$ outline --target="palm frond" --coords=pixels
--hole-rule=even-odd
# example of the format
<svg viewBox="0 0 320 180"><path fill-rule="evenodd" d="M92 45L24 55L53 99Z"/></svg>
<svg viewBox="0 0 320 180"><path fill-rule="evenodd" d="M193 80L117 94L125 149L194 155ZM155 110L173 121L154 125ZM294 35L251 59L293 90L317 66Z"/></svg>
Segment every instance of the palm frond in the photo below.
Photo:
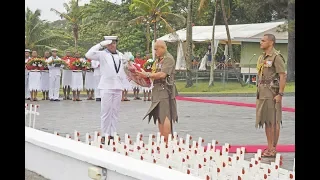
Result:
<svg viewBox="0 0 320 180"><path fill-rule="evenodd" d="M174 31L174 30L170 24L163 18L161 16L158 18L160 18L165 25L165 26L169 33L175 32Z"/></svg>
<svg viewBox="0 0 320 180"><path fill-rule="evenodd" d="M163 12L162 15L165 19L173 24L177 25L178 26L184 26L186 23L186 18L183 16L182 15L169 12Z"/></svg>
<svg viewBox="0 0 320 180"><path fill-rule="evenodd" d="M68 4L67 3L63 3L63 5L64 9L68 12L70 12L70 8Z"/></svg>
<svg viewBox="0 0 320 180"><path fill-rule="evenodd" d="M137 17L129 21L128 24L131 25L139 24L148 23L148 22L145 16L140 16L138 17Z"/></svg>
<svg viewBox="0 0 320 180"><path fill-rule="evenodd" d="M68 20L68 21L72 21L72 18L67 15L66 13L62 13L53 8L52 8L49 10L54 12L62 18L64 18Z"/></svg>

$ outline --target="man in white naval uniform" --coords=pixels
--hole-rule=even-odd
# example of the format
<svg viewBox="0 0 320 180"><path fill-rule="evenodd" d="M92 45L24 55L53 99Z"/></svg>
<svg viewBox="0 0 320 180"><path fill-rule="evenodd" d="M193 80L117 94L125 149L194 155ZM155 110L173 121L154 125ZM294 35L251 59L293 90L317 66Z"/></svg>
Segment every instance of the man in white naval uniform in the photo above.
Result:
<svg viewBox="0 0 320 180"><path fill-rule="evenodd" d="M99 61L93 60L91 62L91 66L94 70L93 74L94 78L94 82L95 86L94 93L96 101L101 101L100 90L99 88L98 90L98 86L100 81L101 76L100 71L100 65Z"/></svg>
<svg viewBox="0 0 320 180"><path fill-rule="evenodd" d="M49 71L49 95L50 101L60 101L59 98L60 83L61 71L61 67L55 67L53 63L52 65L48 65ZM61 60L57 55L57 49L52 49L52 56L48 58L47 62L49 63L54 60Z"/></svg>
<svg viewBox="0 0 320 180"><path fill-rule="evenodd" d="M25 67L25 99L30 100L30 96L31 96L28 85L29 84L28 80L29 82L29 72ZM25 49L25 63L26 63L31 59L30 55L30 51L29 49Z"/></svg>
<svg viewBox="0 0 320 180"><path fill-rule="evenodd" d="M119 113L122 94L123 86L123 79L126 78L126 75L123 68L123 64L122 56L123 54L116 50L117 42L117 36L104 36L105 40L92 47L86 54L85 56L90 59L96 60L100 62L100 68L101 78L98 87L101 91L101 133L106 136L107 136L109 140L113 138L114 133L116 133L117 123L119 117ZM104 136L102 138L102 143L106 142ZM105 47L107 49L100 50Z"/></svg>

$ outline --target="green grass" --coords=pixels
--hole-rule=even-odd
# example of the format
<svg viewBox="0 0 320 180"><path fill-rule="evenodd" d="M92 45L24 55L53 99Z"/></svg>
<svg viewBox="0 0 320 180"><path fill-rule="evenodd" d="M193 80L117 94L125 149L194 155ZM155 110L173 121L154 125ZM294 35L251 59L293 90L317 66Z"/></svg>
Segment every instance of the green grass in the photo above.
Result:
<svg viewBox="0 0 320 180"><path fill-rule="evenodd" d="M244 87L241 86L240 83L234 82L227 82L223 84L220 80L220 82L215 82L213 87L208 87L208 82L202 82L194 83L194 85L193 86L189 88L185 88L186 82L184 81L180 81L182 82L176 82L176 84L179 94L218 94L239 93L256 93L256 86L254 85L247 85ZM287 83L286 87L285 88L285 92L295 92L295 84L294 82L292 83ZM63 91L61 87L60 92L60 97L64 96L63 95ZM39 99L41 97L42 99L42 94L40 91L38 94ZM86 95L86 91L82 91L81 94ZM130 95L133 92L129 92ZM71 95L72 97L72 92Z"/></svg>
<svg viewBox="0 0 320 180"><path fill-rule="evenodd" d="M256 86L254 85L247 85L243 87L239 84L241 83L233 82L224 83L220 82L215 82L213 87L208 87L208 82L202 82L194 83L194 85L193 86L189 88L185 88L185 82L177 82L176 85L179 93L182 94L205 94L226 93L255 93L256 91ZM285 90L285 92L295 92L295 84L293 83L287 83Z"/></svg>

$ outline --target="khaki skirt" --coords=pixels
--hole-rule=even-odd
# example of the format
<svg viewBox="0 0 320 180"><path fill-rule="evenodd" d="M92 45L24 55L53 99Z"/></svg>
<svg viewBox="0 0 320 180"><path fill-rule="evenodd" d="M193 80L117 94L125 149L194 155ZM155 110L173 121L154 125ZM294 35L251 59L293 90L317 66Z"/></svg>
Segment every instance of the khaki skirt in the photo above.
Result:
<svg viewBox="0 0 320 180"><path fill-rule="evenodd" d="M161 124L163 124L166 117L170 120L171 124L173 123L171 122L178 122L177 107L175 98L173 99L165 98L167 99L160 99L160 101L155 101L157 102L152 101L151 107L143 119L145 119L148 115L148 123L150 123L152 117L153 117L154 123L155 125L157 121ZM171 101L172 109L171 108L172 118L170 114L170 109L169 100Z"/></svg>
<svg viewBox="0 0 320 180"><path fill-rule="evenodd" d="M257 99L256 104L256 122L255 127L258 128L263 127L264 124L270 124L268 125L274 124L276 118L277 123L281 123L282 125L282 104L280 103L275 103L273 99Z"/></svg>

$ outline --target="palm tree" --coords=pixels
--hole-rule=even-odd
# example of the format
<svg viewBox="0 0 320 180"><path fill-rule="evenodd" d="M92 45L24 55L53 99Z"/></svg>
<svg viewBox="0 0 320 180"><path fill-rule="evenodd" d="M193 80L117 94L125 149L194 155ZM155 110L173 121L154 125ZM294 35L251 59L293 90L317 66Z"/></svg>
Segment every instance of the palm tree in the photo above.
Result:
<svg viewBox="0 0 320 180"><path fill-rule="evenodd" d="M69 25L70 24L71 26L74 39L74 45L76 50L79 37L80 26L83 18L84 18L85 14L84 12L83 14L83 9L80 5L79 7L79 0L72 0L69 2L69 6L67 3L64 3L63 5L66 11L66 13L62 12L60 12L57 10L53 8L51 8L51 11L55 12L57 14L62 18L60 19L66 19Z"/></svg>
<svg viewBox="0 0 320 180"><path fill-rule="evenodd" d="M192 68L192 62L193 48L192 31L192 12L193 0L188 0L187 7L188 11L187 18L187 32L186 36L187 52L185 58L186 63L187 67L186 76L186 84L185 86L186 88L191 87L193 86L192 75L191 66Z"/></svg>
<svg viewBox="0 0 320 180"><path fill-rule="evenodd" d="M134 14L138 15L138 17L130 21L135 23L138 24L144 23L149 24L153 24L154 41L155 40L157 39L157 29L159 24L164 24L168 31L172 33L174 29L171 24L176 24L176 25L180 24L184 25L186 20L185 19L182 15L171 13L171 9L170 6L172 5L173 1L163 0L132 0L132 3L129 8Z"/></svg>
<svg viewBox="0 0 320 180"><path fill-rule="evenodd" d="M28 8L27 8L25 12L25 44L26 48L28 48L33 49L38 51L42 51L46 49L53 48L49 45L53 45L55 43L60 42L64 42L63 37L59 34L49 29L49 23L45 21L40 19L41 11L38 9L33 12Z"/></svg>

